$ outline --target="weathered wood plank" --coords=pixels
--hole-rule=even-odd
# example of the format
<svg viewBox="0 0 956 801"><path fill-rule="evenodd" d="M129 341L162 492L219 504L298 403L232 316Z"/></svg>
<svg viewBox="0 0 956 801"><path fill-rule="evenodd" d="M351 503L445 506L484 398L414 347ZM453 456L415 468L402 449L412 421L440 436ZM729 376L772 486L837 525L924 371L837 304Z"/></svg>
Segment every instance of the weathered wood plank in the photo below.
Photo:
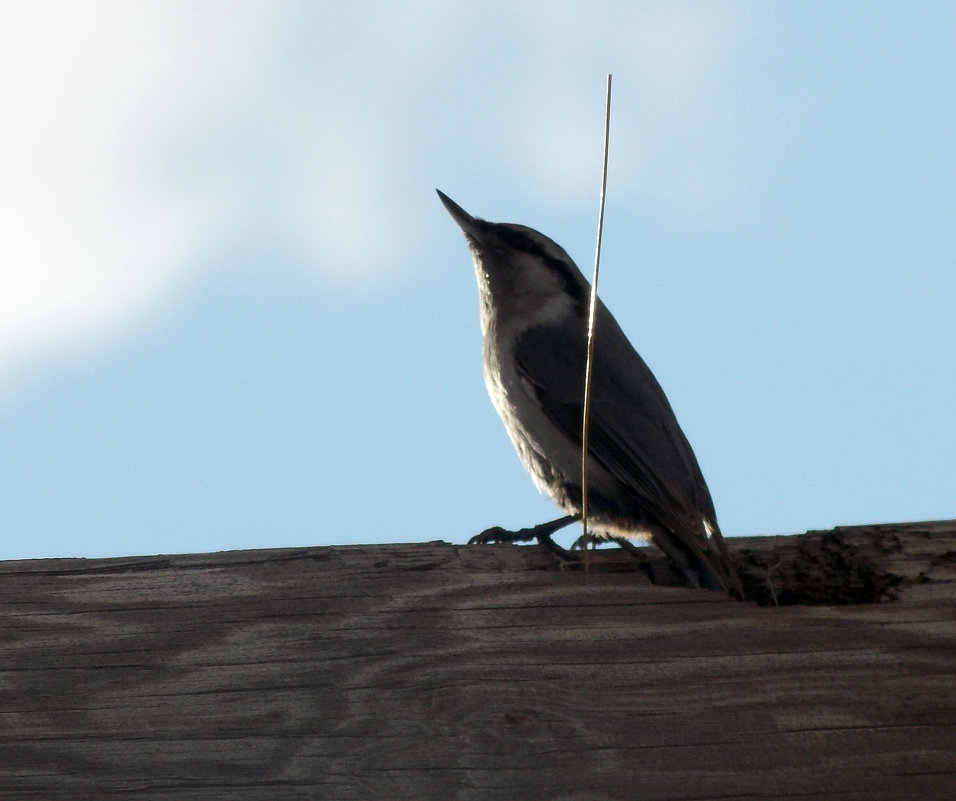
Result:
<svg viewBox="0 0 956 801"><path fill-rule="evenodd" d="M602 551L586 584L580 572L561 569L536 547L466 547L443 544L316 548L101 560L44 560L0 563L0 799L154 798L201 799L707 799L951 799L956 780L956 521L895 526L852 527L800 537L733 540L751 586L776 581L772 595L794 599L804 578L817 605L760 607L711 593L651 585L625 554ZM820 604L828 586L842 603L853 590L887 602L876 604ZM655 578L666 578L667 564L652 557Z"/></svg>

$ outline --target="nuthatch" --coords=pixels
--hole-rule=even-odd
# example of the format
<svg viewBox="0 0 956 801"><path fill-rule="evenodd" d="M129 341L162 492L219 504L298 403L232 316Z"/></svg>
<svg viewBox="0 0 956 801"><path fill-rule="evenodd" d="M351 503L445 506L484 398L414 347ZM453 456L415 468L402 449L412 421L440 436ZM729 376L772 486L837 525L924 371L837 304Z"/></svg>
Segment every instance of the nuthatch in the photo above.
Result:
<svg viewBox="0 0 956 801"><path fill-rule="evenodd" d="M512 533L496 527L475 538L481 541L514 541L535 539L552 548L551 533L581 517L582 484L581 473L582 419L590 285L568 254L549 238L526 226L488 222L472 216L440 191L442 203L465 234L473 259L478 283L485 383L492 401L523 464L539 488L549 494L568 515L557 520ZM693 452L660 385L601 301L596 309L588 448L588 522L611 537L650 536L693 586L722 590L742 598L741 584L719 529L711 496Z"/></svg>

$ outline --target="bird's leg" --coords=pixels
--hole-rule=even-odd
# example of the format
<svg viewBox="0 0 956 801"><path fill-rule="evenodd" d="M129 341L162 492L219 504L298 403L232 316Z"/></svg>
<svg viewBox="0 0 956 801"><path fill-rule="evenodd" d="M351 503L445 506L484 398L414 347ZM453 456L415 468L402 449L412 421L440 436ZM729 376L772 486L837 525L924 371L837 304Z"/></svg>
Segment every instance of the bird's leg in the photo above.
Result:
<svg viewBox="0 0 956 801"><path fill-rule="evenodd" d="M610 539L618 545L629 554L643 563L647 563L649 561L642 549L634 545L628 538L624 537L612 536Z"/></svg>
<svg viewBox="0 0 956 801"><path fill-rule="evenodd" d="M650 560L641 548L634 545L628 538L624 537L613 536L609 538L618 544L623 550L636 559L639 563L639 569L643 571L650 579L654 584L654 577L652 565Z"/></svg>
<svg viewBox="0 0 956 801"><path fill-rule="evenodd" d="M578 519L576 515L569 515L558 519L527 528L520 529L516 531L508 530L498 526L492 527L471 538L467 544L484 544L506 542L512 543L529 541L536 539L543 546L562 558L574 561L579 561L580 557L554 543L551 537L553 533Z"/></svg>
<svg viewBox="0 0 956 801"><path fill-rule="evenodd" d="M616 544L638 562L638 569L645 573L651 581L651 583L655 583L652 563L643 550L635 545L626 537L605 533L596 538L592 535L589 539L589 544L592 548L596 542L608 542ZM582 534L572 545L572 549L583 549L584 539Z"/></svg>

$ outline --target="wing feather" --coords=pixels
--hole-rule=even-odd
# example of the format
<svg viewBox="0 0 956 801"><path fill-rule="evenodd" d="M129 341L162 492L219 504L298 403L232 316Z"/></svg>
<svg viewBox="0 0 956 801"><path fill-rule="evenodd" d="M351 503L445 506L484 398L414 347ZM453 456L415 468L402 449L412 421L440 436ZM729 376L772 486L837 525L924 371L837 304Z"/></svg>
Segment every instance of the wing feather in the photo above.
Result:
<svg viewBox="0 0 956 801"><path fill-rule="evenodd" d="M610 313L601 306L597 323L595 357L592 375L592 399L588 455L635 495L635 504L677 535L696 541L696 546L708 549L703 527L704 518L716 530L714 507L696 459L656 378L628 341ZM576 448L580 449L586 343L583 319L571 316L553 326L531 328L516 339L516 358L519 374L535 388L542 408L556 426ZM554 342L564 343L566 347L554 348Z"/></svg>

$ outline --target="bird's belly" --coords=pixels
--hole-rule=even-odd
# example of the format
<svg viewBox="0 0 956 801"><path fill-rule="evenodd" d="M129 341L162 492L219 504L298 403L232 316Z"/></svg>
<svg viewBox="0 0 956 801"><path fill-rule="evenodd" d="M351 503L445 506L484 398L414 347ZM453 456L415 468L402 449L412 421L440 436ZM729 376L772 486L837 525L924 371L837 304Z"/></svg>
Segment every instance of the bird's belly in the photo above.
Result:
<svg viewBox="0 0 956 801"><path fill-rule="evenodd" d="M531 476L539 490L550 495L559 506L570 514L579 514L581 510L581 457L580 438L572 438L545 414L532 386L518 375L504 371L486 370L485 376L488 392L522 463ZM621 529L619 515L608 500L620 495L621 487L602 466L590 459L588 466L589 510L596 520L602 519L615 529Z"/></svg>

